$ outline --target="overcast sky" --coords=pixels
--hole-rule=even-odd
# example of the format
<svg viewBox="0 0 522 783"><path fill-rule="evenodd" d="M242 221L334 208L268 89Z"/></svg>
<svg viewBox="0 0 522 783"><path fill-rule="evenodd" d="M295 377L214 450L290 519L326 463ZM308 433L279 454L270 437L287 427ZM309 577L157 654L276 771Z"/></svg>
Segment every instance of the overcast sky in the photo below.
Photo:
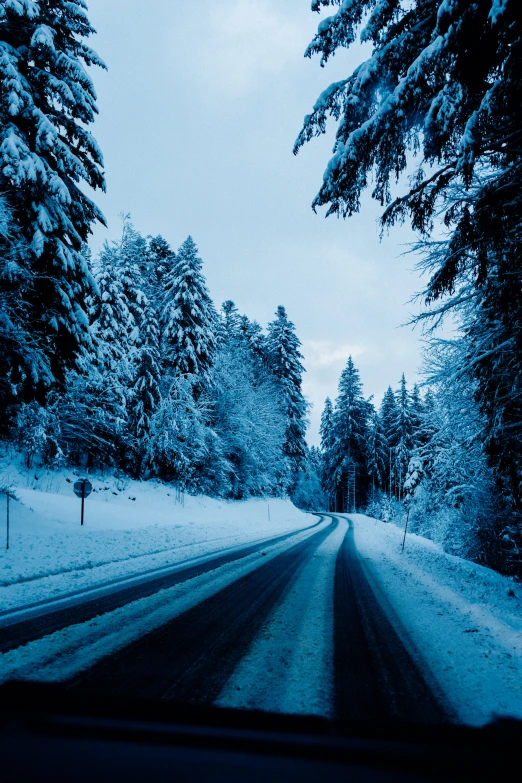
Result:
<svg viewBox="0 0 522 783"><path fill-rule="evenodd" d="M98 33L90 42L109 66L109 72L93 71L101 112L93 131L105 155L107 194L95 196L108 221L108 229L96 229L92 248L121 234L120 212L131 213L134 224L144 235L161 233L176 249L190 233L199 247L212 296L218 307L225 299L233 299L240 310L266 326L279 304L284 304L302 342L306 369L303 389L313 405L309 441L316 444L320 414L327 394L335 399L339 375L350 352L359 368L366 395L374 394L378 403L389 383L395 388L403 371L413 384L420 363L418 331L400 327L414 309L407 301L420 286L412 256L401 256L413 236L407 228L397 228L380 243L377 222L379 207L367 197L360 215L345 221L315 213L309 207L320 185L333 142L333 125L328 136L307 145L296 158L292 153L293 143L317 96L330 82L347 76L365 53L361 48L338 55L324 68L302 55L321 18L310 11L310 0L154 0L89 0L90 18Z"/></svg>

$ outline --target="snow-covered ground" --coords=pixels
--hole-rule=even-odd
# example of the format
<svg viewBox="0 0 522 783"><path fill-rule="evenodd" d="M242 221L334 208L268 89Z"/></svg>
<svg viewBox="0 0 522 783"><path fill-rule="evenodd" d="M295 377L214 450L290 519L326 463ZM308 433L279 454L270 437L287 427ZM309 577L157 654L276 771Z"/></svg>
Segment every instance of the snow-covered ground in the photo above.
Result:
<svg viewBox="0 0 522 783"><path fill-rule="evenodd" d="M459 721L479 726L498 716L522 717L522 589L511 580L481 566L445 553L433 542L415 535L407 535L405 551L401 553L403 532L397 527L359 515L350 515L355 525L355 541L367 574L388 610L404 629L406 642L412 645L424 668L442 692Z"/></svg>
<svg viewBox="0 0 522 783"><path fill-rule="evenodd" d="M314 523L316 519L301 512L288 500L250 500L242 502L227 502L204 497L179 496L173 488L158 482L139 482L108 477L90 476L94 491L85 502L85 525L80 527L80 501L73 493L73 483L79 477L71 471L39 473L36 479L33 474L10 467L0 472L0 483L11 486L19 500L10 502L10 548L5 550L6 514L6 494L0 494L0 610L9 609L89 587L117 578L177 563L190 558L302 528Z"/></svg>
<svg viewBox="0 0 522 783"><path fill-rule="evenodd" d="M0 656L0 682L10 679L26 679L48 681L63 681L90 667L105 656L109 656L197 605L247 574L264 565L285 550L313 535L317 529L299 532L292 539L270 545L237 561L225 564L217 569L197 576L147 597L135 601L113 611L105 613L88 622L78 623L20 647Z"/></svg>
<svg viewBox="0 0 522 783"><path fill-rule="evenodd" d="M95 492L86 500L86 524L80 528L80 502L72 492L73 473L61 472L30 477L26 472L12 470L8 478L20 500L11 502L10 550L0 549L0 610L14 608L193 558L312 525L317 518L301 513L288 501L223 502L207 498L179 497L165 484L92 477ZM431 682L459 721L480 726L498 716L522 717L522 588L513 581L483 567L443 552L436 544L417 535L407 535L405 552L401 554L402 530L362 515L350 515L355 527L355 542L366 574L385 610ZM342 523L318 548L269 617L220 696L219 704L329 715L332 710L334 561L347 525ZM94 619L68 628L0 656L0 681L11 676L62 680L176 616L316 532L317 527L258 552ZM6 495L0 495L0 534L5 531Z"/></svg>

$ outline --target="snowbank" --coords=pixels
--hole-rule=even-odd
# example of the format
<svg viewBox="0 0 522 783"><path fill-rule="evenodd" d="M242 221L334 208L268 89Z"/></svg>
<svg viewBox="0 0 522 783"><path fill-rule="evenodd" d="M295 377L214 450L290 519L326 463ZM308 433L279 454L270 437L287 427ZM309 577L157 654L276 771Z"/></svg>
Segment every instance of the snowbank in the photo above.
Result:
<svg viewBox="0 0 522 783"><path fill-rule="evenodd" d="M10 502L10 549L5 550L6 496L0 494L0 609L5 609L58 595L72 589L80 589L120 576L137 573L229 547L284 533L313 524L316 519L298 510L290 501L277 499L236 502L179 495L172 487L156 482L141 482L101 476L89 476L94 491L85 502L85 525L80 527L80 501L73 493L73 483L79 477L72 471L39 473L38 478L13 468L0 472L0 482L13 488L19 500Z"/></svg>
<svg viewBox="0 0 522 783"><path fill-rule="evenodd" d="M485 724L497 716L522 717L522 589L511 580L487 568L445 553L433 542L416 535L407 535L405 551L401 554L403 532L396 527L361 515L350 515L355 527L355 541L365 568L392 620L398 621L414 653L419 657L431 679L441 691L458 720L471 725Z"/></svg>

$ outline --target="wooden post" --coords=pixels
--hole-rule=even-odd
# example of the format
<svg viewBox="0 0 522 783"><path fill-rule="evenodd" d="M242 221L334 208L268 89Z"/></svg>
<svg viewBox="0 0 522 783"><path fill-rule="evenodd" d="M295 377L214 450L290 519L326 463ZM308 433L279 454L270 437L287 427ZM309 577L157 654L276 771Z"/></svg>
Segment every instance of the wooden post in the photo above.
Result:
<svg viewBox="0 0 522 783"><path fill-rule="evenodd" d="M402 547L402 554L404 551L406 534L407 532L409 518L410 508L408 508L406 520L404 535Z"/></svg>

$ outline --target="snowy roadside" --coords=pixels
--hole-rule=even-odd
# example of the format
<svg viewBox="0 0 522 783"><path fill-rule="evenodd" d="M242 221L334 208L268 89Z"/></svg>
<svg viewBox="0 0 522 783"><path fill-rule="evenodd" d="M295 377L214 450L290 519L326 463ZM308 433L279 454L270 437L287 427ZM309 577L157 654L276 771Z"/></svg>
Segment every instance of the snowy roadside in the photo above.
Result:
<svg viewBox="0 0 522 783"><path fill-rule="evenodd" d="M72 492L72 483L77 476L67 471L49 473L36 479L12 470L7 476L21 502L10 501L10 547L7 552L3 545L0 550L0 609L5 610L83 589L115 579L178 563L189 559L313 525L316 518L299 511L290 501L278 499L229 502L205 497L179 497L170 486L154 482L121 481L111 477L91 478L95 492L86 500L86 518L84 527L80 527L80 502ZM6 496L0 493L0 536L5 536Z"/></svg>
<svg viewBox="0 0 522 783"><path fill-rule="evenodd" d="M389 604L430 675L441 690L459 721L473 725L483 725L498 716L522 717L522 589L511 580L479 565L445 553L433 542L415 535L407 535L405 551L401 555L402 533L399 528L361 515L353 514L356 545L366 571L381 594L385 608Z"/></svg>
<svg viewBox="0 0 522 783"><path fill-rule="evenodd" d="M249 573L265 565L278 555L305 540L330 524L330 520L325 520L316 528L298 533L292 539L276 543L241 559L227 564L144 598L132 602L120 608L96 617L90 621L73 625L6 653L0 655L0 682L12 679L26 679L46 681L63 681L90 667L102 658L112 654L185 612Z"/></svg>

